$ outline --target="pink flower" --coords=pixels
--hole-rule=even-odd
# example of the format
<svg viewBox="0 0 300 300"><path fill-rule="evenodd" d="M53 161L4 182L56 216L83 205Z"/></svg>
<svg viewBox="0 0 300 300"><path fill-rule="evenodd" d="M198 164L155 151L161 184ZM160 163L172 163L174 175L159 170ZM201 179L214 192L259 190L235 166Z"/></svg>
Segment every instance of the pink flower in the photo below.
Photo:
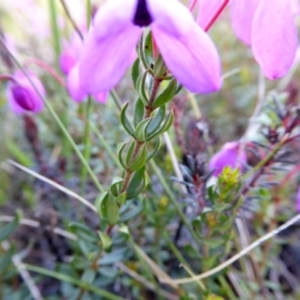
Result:
<svg viewBox="0 0 300 300"><path fill-rule="evenodd" d="M286 74L292 65L295 57L298 43L297 30L294 20L294 14L297 9L294 0L231 0L231 11L232 27L239 38L245 43L251 46L255 58L260 65L266 77L270 79L274 79L282 77Z"/></svg>
<svg viewBox="0 0 300 300"><path fill-rule="evenodd" d="M198 0L199 7L199 11L197 21L198 23L203 29L206 28L210 21L212 17L217 11L220 7L224 1L225 0Z"/></svg>
<svg viewBox="0 0 300 300"><path fill-rule="evenodd" d="M78 63L81 51L83 46L83 42L79 36L77 32L75 32L72 37L70 42L65 44L64 50L60 57L60 67L62 71L67 77L67 88L70 95L74 101L79 102L83 101L87 96L88 93L82 90L80 87ZM105 104L107 101L108 96L108 92L100 92L102 93L93 94L93 96L97 102Z"/></svg>
<svg viewBox="0 0 300 300"><path fill-rule="evenodd" d="M241 148L240 150L240 146L239 142L229 142L225 144L224 145L221 150L212 157L209 166L209 168L212 172L214 169L214 176L218 176L226 166L230 166L232 168L238 168L242 171L242 165L246 163L247 159L246 154Z"/></svg>
<svg viewBox="0 0 300 300"><path fill-rule="evenodd" d="M43 109L44 105L43 101L39 95L25 75L21 72L17 72L12 76L12 80L10 80L7 86L7 92L8 102L11 109L17 114L21 114L25 112L29 112L38 113ZM38 78L32 73L27 71L27 75L28 74L32 82L36 88L43 97L46 95L45 90L42 84Z"/></svg>
<svg viewBox="0 0 300 300"><path fill-rule="evenodd" d="M220 69L220 60L215 47L208 35L197 25L188 9L176 0L108 0L96 14L93 27L88 34L84 44L79 63L79 73L82 93L96 93L109 90L119 82L131 62L131 58L142 32L142 27L150 25L154 38L168 68L183 86L193 92L206 93L220 89L221 84Z"/></svg>

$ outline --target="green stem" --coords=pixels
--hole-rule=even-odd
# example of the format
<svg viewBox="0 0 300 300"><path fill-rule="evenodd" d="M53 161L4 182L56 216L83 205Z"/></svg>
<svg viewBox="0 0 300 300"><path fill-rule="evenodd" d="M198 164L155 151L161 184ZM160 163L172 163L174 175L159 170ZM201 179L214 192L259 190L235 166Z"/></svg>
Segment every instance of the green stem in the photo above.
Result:
<svg viewBox="0 0 300 300"><path fill-rule="evenodd" d="M92 179L95 185L96 185L100 192L104 192L105 191L103 187L99 181L98 180L96 175L91 168L81 152L78 148L75 142L72 138L68 131L53 108L50 103L40 92L36 87L35 85L25 70L19 62L11 52L6 45L2 37L0 35L0 44L2 44L9 54L17 66L23 73L41 99L43 100L49 110L50 113L66 137L69 141L76 153L78 157L82 163L86 168Z"/></svg>
<svg viewBox="0 0 300 300"><path fill-rule="evenodd" d="M64 274L52 271L39 267L34 266L27 264L22 265L28 270L34 272L47 276L63 281L73 284L83 289L94 293L100 296L102 296L106 298L104 299L116 300L120 300L124 299L122 298L102 289L96 287L88 283L81 280L79 280Z"/></svg>
<svg viewBox="0 0 300 300"><path fill-rule="evenodd" d="M169 236L169 235L167 231L163 231L163 236L168 245L175 256L179 261L182 265L184 265L186 270L189 274L192 277L196 275L192 272L191 268L188 263L183 256L179 250L173 242ZM204 285L201 280L196 281L202 291L205 292L206 290L205 286Z"/></svg>
<svg viewBox="0 0 300 300"><path fill-rule="evenodd" d="M82 39L83 41L84 37L79 28L72 17L68 8L65 2L65 0L60 0L61 3L66 14L74 29L78 34L81 39Z"/></svg>
<svg viewBox="0 0 300 300"><path fill-rule="evenodd" d="M56 62L58 65L59 57L59 56L61 52L60 35L60 31L58 27L57 18L56 0L49 0L49 4L50 20L52 32L53 39L54 43L54 47L56 55Z"/></svg>
<svg viewBox="0 0 300 300"><path fill-rule="evenodd" d="M158 92L161 82L161 80L159 79L154 78L154 82L152 87L148 105L146 107L145 105L145 110L144 119L146 119L150 117L153 111L153 107L152 106ZM128 169L128 170L125 171L125 175L124 180L122 187L122 192L126 191L129 185L133 172ZM130 163L135 159L139 152L141 148L146 142L141 142L137 140L135 140L135 147L132 156L130 160Z"/></svg>
<svg viewBox="0 0 300 300"><path fill-rule="evenodd" d="M165 178L162 174L159 168L153 159L150 162L152 168L156 174L160 182L165 190L173 205L174 205L177 212L182 221L190 232L195 241L198 245L202 245L201 244L189 221L185 215L182 211L180 205L177 201L176 198L168 184ZM199 253L199 257L201 260L201 257Z"/></svg>
<svg viewBox="0 0 300 300"><path fill-rule="evenodd" d="M87 28L89 28L91 23L92 11L92 9L91 0L87 0L86 5L86 15L87 13L86 18Z"/></svg>
<svg viewBox="0 0 300 300"><path fill-rule="evenodd" d="M85 118L84 138L83 144L84 144L83 156L86 161L89 162L91 154L91 150L90 131L90 120L89 122L90 115L92 111L92 101L91 96L89 96L85 107L86 109L85 115L84 120ZM82 193L84 193L85 183L86 183L87 169L83 166L82 165L81 172L81 187Z"/></svg>
<svg viewBox="0 0 300 300"><path fill-rule="evenodd" d="M99 130L95 127L91 121L90 120L90 124L91 128L99 140L100 142L106 150L111 158L118 167L122 170L122 166L120 162L112 149L105 139L104 137Z"/></svg>

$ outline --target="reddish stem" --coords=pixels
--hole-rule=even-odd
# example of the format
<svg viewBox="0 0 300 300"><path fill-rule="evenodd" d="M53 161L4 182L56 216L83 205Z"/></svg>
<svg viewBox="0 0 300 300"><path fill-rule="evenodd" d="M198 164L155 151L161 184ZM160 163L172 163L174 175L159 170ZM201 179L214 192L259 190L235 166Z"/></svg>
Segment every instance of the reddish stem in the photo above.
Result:
<svg viewBox="0 0 300 300"><path fill-rule="evenodd" d="M192 4L190 6L189 10L192 12L195 8L198 2L198 0L193 0Z"/></svg>
<svg viewBox="0 0 300 300"><path fill-rule="evenodd" d="M40 60L35 58L31 58L25 63L28 64L34 64L39 66L48 72L58 83L64 87L65 87L65 82L63 78L50 66L48 65L44 62Z"/></svg>
<svg viewBox="0 0 300 300"><path fill-rule="evenodd" d="M14 80L14 79L11 75L5 74L1 75L0 76L0 81L7 81Z"/></svg>
<svg viewBox="0 0 300 300"><path fill-rule="evenodd" d="M283 187L289 182L290 182L291 179L299 173L300 169L300 164L299 164L295 166L285 177L280 185L279 189Z"/></svg>
<svg viewBox="0 0 300 300"><path fill-rule="evenodd" d="M152 42L153 54L153 58L156 60L158 57L159 53L157 45L155 40L152 34Z"/></svg>
<svg viewBox="0 0 300 300"><path fill-rule="evenodd" d="M220 7L212 18L210 22L209 21L208 25L203 29L207 32L215 22L226 7L229 2L229 0L224 0L224 1Z"/></svg>

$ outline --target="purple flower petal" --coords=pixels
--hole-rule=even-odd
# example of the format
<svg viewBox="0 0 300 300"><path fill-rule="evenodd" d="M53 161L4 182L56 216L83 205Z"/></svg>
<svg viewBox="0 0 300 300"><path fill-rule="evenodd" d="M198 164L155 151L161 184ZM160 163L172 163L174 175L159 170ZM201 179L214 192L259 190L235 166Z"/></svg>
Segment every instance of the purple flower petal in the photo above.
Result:
<svg viewBox="0 0 300 300"><path fill-rule="evenodd" d="M257 8L261 0L231 0L230 5L231 23L234 31L238 38L242 40L246 45L251 45L251 36L253 19ZM271 3L273 1L267 0Z"/></svg>
<svg viewBox="0 0 300 300"><path fill-rule="evenodd" d="M102 92L100 93L96 94L98 95L94 95L95 100L100 103L105 104L106 104L106 101L107 103L109 93L107 92Z"/></svg>
<svg viewBox="0 0 300 300"><path fill-rule="evenodd" d="M87 93L81 88L79 80L79 67L77 63L72 69L69 74L67 78L67 88L70 95L72 99L76 102L82 102L87 95Z"/></svg>
<svg viewBox="0 0 300 300"><path fill-rule="evenodd" d="M199 0L199 10L198 15L197 22L204 30L209 23L211 19L223 2L225 0Z"/></svg>
<svg viewBox="0 0 300 300"><path fill-rule="evenodd" d="M61 70L65 75L68 75L72 68L76 65L78 58L75 52L71 47L66 47L60 57L59 61Z"/></svg>
<svg viewBox="0 0 300 300"><path fill-rule="evenodd" d="M44 107L43 101L37 92L25 75L21 72L18 72L13 75L14 80L13 80L8 83L7 90L8 103L13 112L17 114L21 114L29 111L35 113L39 113ZM42 96L46 96L45 90L42 84L38 78L31 72L27 71L27 73L35 86Z"/></svg>
<svg viewBox="0 0 300 300"><path fill-rule="evenodd" d="M296 209L299 214L300 212L300 187L299 187L297 192L296 199Z"/></svg>
<svg viewBox="0 0 300 300"><path fill-rule="evenodd" d="M220 75L221 70L219 57L214 45L206 33L195 23L188 34L180 37L174 36L163 30L158 26L153 26L153 34L159 49L167 66L179 82L192 92L197 93L209 93L220 89L222 81Z"/></svg>
<svg viewBox="0 0 300 300"><path fill-rule="evenodd" d="M221 173L226 166L230 166L232 168L239 168L241 171L243 163L246 163L247 159L246 153L240 149L240 144L237 142L229 142L225 144L224 145L221 150L212 157L209 166L210 171L214 170L214 175L217 176Z"/></svg>
<svg viewBox="0 0 300 300"><path fill-rule="evenodd" d="M295 24L291 5L291 1L273 0L261 0L256 12L253 22L252 33L252 47L255 58L261 66L266 77L273 79L279 78L285 75L293 63L297 49L298 42L297 33L297 29Z"/></svg>
<svg viewBox="0 0 300 300"><path fill-rule="evenodd" d="M150 11L154 21L151 26L155 40L167 66L180 83L192 92L201 93L207 93L215 91L219 89L221 85L221 79L220 74L221 70L219 57L216 49L213 43L207 34L197 25L188 9L179 2L175 0L164 1L156 0L148 1Z"/></svg>
<svg viewBox="0 0 300 300"><path fill-rule="evenodd" d="M132 22L136 6L136 0L115 0L113 1L107 1L98 12L95 18L94 26L88 34L84 44L79 62L80 79L83 90L87 93L96 94L101 92L110 90L114 85L118 83L128 67L130 66L132 55L142 31L140 27L135 26Z"/></svg>

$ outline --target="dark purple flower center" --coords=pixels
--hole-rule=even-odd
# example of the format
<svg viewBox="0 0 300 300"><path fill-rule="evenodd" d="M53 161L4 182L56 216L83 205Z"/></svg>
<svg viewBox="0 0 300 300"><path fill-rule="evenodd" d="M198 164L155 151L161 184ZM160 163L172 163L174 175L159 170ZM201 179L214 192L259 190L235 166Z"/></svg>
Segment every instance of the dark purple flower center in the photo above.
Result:
<svg viewBox="0 0 300 300"><path fill-rule="evenodd" d="M31 98L29 93L28 92L24 87L17 85L12 88L12 94L15 101L19 106L25 110L32 111L34 110L34 103Z"/></svg>
<svg viewBox="0 0 300 300"><path fill-rule="evenodd" d="M150 25L152 22L152 18L148 10L146 0L137 0L137 4L136 11L134 16L133 23L138 26L143 27ZM163 1L165 0L161 0Z"/></svg>

